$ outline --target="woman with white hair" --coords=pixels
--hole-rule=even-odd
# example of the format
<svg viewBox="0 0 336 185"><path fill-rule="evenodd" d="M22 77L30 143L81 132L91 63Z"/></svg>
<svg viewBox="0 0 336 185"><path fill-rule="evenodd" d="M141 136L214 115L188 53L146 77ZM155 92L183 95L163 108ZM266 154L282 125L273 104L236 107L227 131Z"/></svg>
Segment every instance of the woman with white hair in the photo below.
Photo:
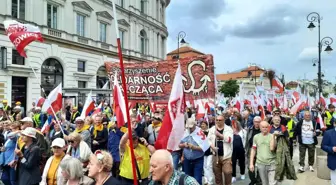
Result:
<svg viewBox="0 0 336 185"><path fill-rule="evenodd" d="M59 167L61 162L62 161L66 159L71 157L70 156L65 154L65 140L61 138L56 138L52 143L51 148L52 146L53 155L48 159L44 169L42 177L42 182L41 180L40 185L59 185L64 184L64 179L62 175L62 171Z"/></svg>
<svg viewBox="0 0 336 185"><path fill-rule="evenodd" d="M110 153L106 151L98 150L93 154L92 154L90 158L90 162L88 166L88 170L89 170L88 176L94 179L96 183L94 184L97 185L116 185L120 184L120 182L112 176L111 171L113 163L113 159Z"/></svg>
<svg viewBox="0 0 336 185"><path fill-rule="evenodd" d="M62 171L62 175L65 180L64 183L66 185L93 185L94 183L93 179L90 178L86 176L84 176L82 164L78 159L74 158L71 157L71 158L66 159L61 162L60 167Z"/></svg>
<svg viewBox="0 0 336 185"><path fill-rule="evenodd" d="M86 142L82 140L82 136L78 133L76 132L72 132L68 137L68 141L69 145L68 147L67 154L74 158L76 158L80 160L83 164L83 167L86 168L90 158L90 156L92 153L91 149L87 144Z"/></svg>

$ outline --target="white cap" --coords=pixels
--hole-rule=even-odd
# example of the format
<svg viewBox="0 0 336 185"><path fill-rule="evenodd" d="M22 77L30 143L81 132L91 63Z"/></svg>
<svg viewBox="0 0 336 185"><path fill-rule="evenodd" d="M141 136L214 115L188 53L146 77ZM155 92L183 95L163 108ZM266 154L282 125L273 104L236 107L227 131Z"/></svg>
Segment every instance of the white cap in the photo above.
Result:
<svg viewBox="0 0 336 185"><path fill-rule="evenodd" d="M189 118L186 122L186 128L191 128L195 126L196 124L196 123L195 119L191 118Z"/></svg>
<svg viewBox="0 0 336 185"><path fill-rule="evenodd" d="M15 106L14 109L21 109L21 107L19 106Z"/></svg>
<svg viewBox="0 0 336 185"><path fill-rule="evenodd" d="M61 138L57 138L53 140L51 147L57 146L58 147L63 148L65 145L65 140Z"/></svg>
<svg viewBox="0 0 336 185"><path fill-rule="evenodd" d="M24 131L21 132L21 134L29 137L37 139L36 138L36 129L35 129L31 127L27 127Z"/></svg>
<svg viewBox="0 0 336 185"><path fill-rule="evenodd" d="M41 110L41 107L35 107L35 110Z"/></svg>
<svg viewBox="0 0 336 185"><path fill-rule="evenodd" d="M79 121L83 121L86 120L82 117L77 117L75 120L75 122Z"/></svg>
<svg viewBox="0 0 336 185"><path fill-rule="evenodd" d="M21 120L19 121L22 122L29 122L33 123L33 121L31 117L26 117Z"/></svg>

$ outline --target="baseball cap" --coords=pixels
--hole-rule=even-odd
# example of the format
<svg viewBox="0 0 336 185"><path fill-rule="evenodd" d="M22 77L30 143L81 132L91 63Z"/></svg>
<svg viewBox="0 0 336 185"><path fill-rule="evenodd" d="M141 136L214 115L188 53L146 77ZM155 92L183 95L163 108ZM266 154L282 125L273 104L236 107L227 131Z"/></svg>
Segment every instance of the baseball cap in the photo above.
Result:
<svg viewBox="0 0 336 185"><path fill-rule="evenodd" d="M51 147L57 146L58 147L63 148L65 145L65 140L61 138L57 138L53 140Z"/></svg>
<svg viewBox="0 0 336 185"><path fill-rule="evenodd" d="M33 121L31 117L26 117L21 120L19 121L22 122L29 122L33 123Z"/></svg>
<svg viewBox="0 0 336 185"><path fill-rule="evenodd" d="M194 119L190 118L186 121L186 128L191 128L195 126L196 125L196 121Z"/></svg>
<svg viewBox="0 0 336 185"><path fill-rule="evenodd" d="M84 121L84 118L82 117L77 117L75 120L75 122L80 121Z"/></svg>
<svg viewBox="0 0 336 185"><path fill-rule="evenodd" d="M27 127L24 131L21 132L21 134L29 137L37 139L36 138L36 130L35 129L31 127Z"/></svg>

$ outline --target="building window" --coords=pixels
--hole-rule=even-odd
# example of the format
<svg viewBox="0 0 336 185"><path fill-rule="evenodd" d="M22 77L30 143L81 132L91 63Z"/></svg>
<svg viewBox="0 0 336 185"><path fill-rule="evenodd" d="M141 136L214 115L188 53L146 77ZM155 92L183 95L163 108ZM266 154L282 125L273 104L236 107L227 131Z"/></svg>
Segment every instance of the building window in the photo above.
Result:
<svg viewBox="0 0 336 185"><path fill-rule="evenodd" d="M140 9L141 13L145 14L146 12L146 0L141 0L141 4L139 5L141 5Z"/></svg>
<svg viewBox="0 0 336 185"><path fill-rule="evenodd" d="M18 50L12 50L12 64L21 65L25 65L25 61L24 57L21 56L17 51Z"/></svg>
<svg viewBox="0 0 336 185"><path fill-rule="evenodd" d="M12 0L12 15L14 18L21 19L25 19L25 0Z"/></svg>
<svg viewBox="0 0 336 185"><path fill-rule="evenodd" d="M165 37L162 37L161 48L161 56L164 60L165 56Z"/></svg>
<svg viewBox="0 0 336 185"><path fill-rule="evenodd" d="M124 31L120 30L119 31L119 35L122 49L124 46Z"/></svg>
<svg viewBox="0 0 336 185"><path fill-rule="evenodd" d="M106 42L106 38L107 26L106 24L100 22L100 41L102 42Z"/></svg>
<svg viewBox="0 0 336 185"><path fill-rule="evenodd" d="M54 29L57 29L57 6L51 5L52 4L47 4L47 26Z"/></svg>
<svg viewBox="0 0 336 185"><path fill-rule="evenodd" d="M159 19L159 15L160 17L159 10L159 0L157 0L156 3L156 17L158 21Z"/></svg>
<svg viewBox="0 0 336 185"><path fill-rule="evenodd" d="M120 0L120 5L123 9L124 7L124 0Z"/></svg>
<svg viewBox="0 0 336 185"><path fill-rule="evenodd" d="M159 48L160 44L160 36L158 32L157 37L157 44L156 42L157 51L156 49L157 55L155 56L159 57L160 56L160 52Z"/></svg>
<svg viewBox="0 0 336 185"><path fill-rule="evenodd" d="M78 14L77 15L77 22L76 20L77 28L77 34L80 36L84 37L85 33L85 16Z"/></svg>
<svg viewBox="0 0 336 185"><path fill-rule="evenodd" d="M164 5L162 3L161 16L161 22L165 23L164 22Z"/></svg>
<svg viewBox="0 0 336 185"><path fill-rule="evenodd" d="M86 82L84 81L78 81L78 88L86 88Z"/></svg>
<svg viewBox="0 0 336 185"><path fill-rule="evenodd" d="M143 30L141 30L140 33L140 45L141 43L140 48L140 52L145 55L146 53L147 55L147 35L145 31Z"/></svg>
<svg viewBox="0 0 336 185"><path fill-rule="evenodd" d="M80 72L85 72L85 61L79 60L78 61L78 66L77 71Z"/></svg>

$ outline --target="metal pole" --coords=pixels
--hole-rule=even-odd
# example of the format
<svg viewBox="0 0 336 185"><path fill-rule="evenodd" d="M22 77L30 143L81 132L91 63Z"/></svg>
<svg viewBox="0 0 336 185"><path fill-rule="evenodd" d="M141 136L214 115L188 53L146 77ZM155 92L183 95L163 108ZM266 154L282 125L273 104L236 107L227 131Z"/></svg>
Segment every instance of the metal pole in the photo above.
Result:
<svg viewBox="0 0 336 185"><path fill-rule="evenodd" d="M318 16L318 21L317 19L318 23L318 83L319 95L319 99L321 96L322 90L322 86L321 71L321 47L322 49L320 34L320 16Z"/></svg>
<svg viewBox="0 0 336 185"><path fill-rule="evenodd" d="M185 38L186 34L184 31L180 31L178 34L177 40L178 44L177 42L178 46L178 53L177 56L178 54L177 58L180 59L180 55L179 48L180 40Z"/></svg>

